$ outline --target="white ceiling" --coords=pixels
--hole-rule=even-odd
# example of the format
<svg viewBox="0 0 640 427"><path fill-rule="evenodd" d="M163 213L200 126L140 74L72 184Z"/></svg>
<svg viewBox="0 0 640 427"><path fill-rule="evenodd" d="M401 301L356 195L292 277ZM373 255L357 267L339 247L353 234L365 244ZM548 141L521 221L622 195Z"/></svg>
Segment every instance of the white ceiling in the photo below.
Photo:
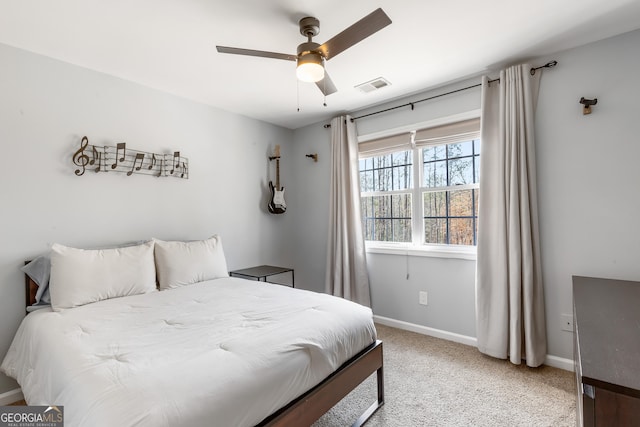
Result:
<svg viewBox="0 0 640 427"><path fill-rule="evenodd" d="M640 27L640 1L636 0L430 0L225 0L0 0L0 42L115 76L226 110L294 129L332 117L338 113L352 111L492 70L509 63L552 53L632 30ZM320 34L313 40L322 43L381 6L392 20L392 24L327 62L327 69L339 92L326 97L327 107L323 107L323 96L314 84L296 82L295 62L216 53L215 45L220 45L295 54L297 45L306 40L299 33L298 20L307 15L320 19ZM382 76L391 82L391 86L364 95L353 86Z"/></svg>

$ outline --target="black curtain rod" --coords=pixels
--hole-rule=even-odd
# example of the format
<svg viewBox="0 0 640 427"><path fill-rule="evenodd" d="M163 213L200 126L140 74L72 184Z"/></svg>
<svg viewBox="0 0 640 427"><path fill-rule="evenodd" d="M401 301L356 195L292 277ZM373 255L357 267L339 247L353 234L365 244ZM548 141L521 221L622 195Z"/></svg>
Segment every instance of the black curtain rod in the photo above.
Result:
<svg viewBox="0 0 640 427"><path fill-rule="evenodd" d="M462 88L437 95L415 101L400 105L392 107L382 110L370 113L360 116L351 118L352 122L356 120L371 116L406 107L410 106L413 111L416 104L444 96L449 95L470 89L480 87L483 83L479 83L473 85ZM544 68L552 68L557 65L557 61L553 60L541 66L532 68L530 70L530 75L534 76L537 70ZM488 80L489 83L500 81L499 77L498 79ZM329 124L325 124L323 128L329 128L332 126Z"/></svg>

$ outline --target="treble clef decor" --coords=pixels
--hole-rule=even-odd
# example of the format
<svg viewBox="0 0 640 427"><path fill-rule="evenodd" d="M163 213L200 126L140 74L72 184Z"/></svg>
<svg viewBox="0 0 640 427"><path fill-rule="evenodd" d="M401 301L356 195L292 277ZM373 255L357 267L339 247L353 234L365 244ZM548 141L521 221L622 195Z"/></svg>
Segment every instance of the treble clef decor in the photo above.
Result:
<svg viewBox="0 0 640 427"><path fill-rule="evenodd" d="M80 142L80 147L72 156L73 164L79 167L73 172L78 176L82 176L87 169L96 172L120 172L130 176L134 174L140 174L161 177L172 177L188 179L189 175L189 162L187 158L181 156L179 150L172 153L152 153L129 149L125 143L118 143L114 146L100 146L90 145L88 137L84 136Z"/></svg>
<svg viewBox="0 0 640 427"><path fill-rule="evenodd" d="M91 162L88 155L84 154L84 152L88 146L89 140L85 135L81 141L81 147L74 154L72 159L74 164L82 168L83 169L76 169L75 173L78 177L84 174L86 166Z"/></svg>

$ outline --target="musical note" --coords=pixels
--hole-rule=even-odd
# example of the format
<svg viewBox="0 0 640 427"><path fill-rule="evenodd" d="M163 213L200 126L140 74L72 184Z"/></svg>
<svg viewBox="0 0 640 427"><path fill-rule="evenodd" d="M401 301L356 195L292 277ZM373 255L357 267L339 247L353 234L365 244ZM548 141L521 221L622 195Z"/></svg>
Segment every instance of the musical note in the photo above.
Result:
<svg viewBox="0 0 640 427"><path fill-rule="evenodd" d="M98 152L98 156L97 163L98 161L98 166L95 170L95 172L100 172L101 168L102 160L102 152ZM95 147L94 148L95 150Z"/></svg>
<svg viewBox="0 0 640 427"><path fill-rule="evenodd" d="M126 143L118 143L117 142L115 163L111 165L111 168L114 169L118 166L118 162L124 162L126 154ZM118 160L118 154L119 150L123 150L122 157L121 156Z"/></svg>
<svg viewBox="0 0 640 427"><path fill-rule="evenodd" d="M136 155L130 171L127 172L127 176L131 176L133 174L134 168L138 171L141 169L143 161L144 161L144 153L137 153ZM137 164L138 160L140 160L140 165L136 167L136 162Z"/></svg>
<svg viewBox="0 0 640 427"><path fill-rule="evenodd" d="M92 158L90 162L89 161L89 165L94 165L96 160L97 155L98 153L95 146L92 146Z"/></svg>
<svg viewBox="0 0 640 427"><path fill-rule="evenodd" d="M173 157L174 159L172 169L170 170L170 174L174 174L175 169L180 167L179 166L180 157L180 153L181 152L178 151L174 152Z"/></svg>
<svg viewBox="0 0 640 427"><path fill-rule="evenodd" d="M150 164L148 167L148 170L151 170L156 163L156 157L154 153L152 153L152 156Z"/></svg>
<svg viewBox="0 0 640 427"><path fill-rule="evenodd" d="M186 174L187 168L186 164L183 160L182 165L182 172L180 177L183 178L184 178L185 174Z"/></svg>
<svg viewBox="0 0 640 427"><path fill-rule="evenodd" d="M88 147L88 139L85 135L81 141L81 145L80 149L75 152L72 158L74 164L78 166L82 167L82 170L78 169L75 170L75 175L79 176L83 175L85 171L85 167L86 167L90 160L88 155L84 154L84 150Z"/></svg>
<svg viewBox="0 0 640 427"><path fill-rule="evenodd" d="M163 157L161 158L160 159L160 164L159 171L157 176L159 177L162 176L164 163L165 161Z"/></svg>

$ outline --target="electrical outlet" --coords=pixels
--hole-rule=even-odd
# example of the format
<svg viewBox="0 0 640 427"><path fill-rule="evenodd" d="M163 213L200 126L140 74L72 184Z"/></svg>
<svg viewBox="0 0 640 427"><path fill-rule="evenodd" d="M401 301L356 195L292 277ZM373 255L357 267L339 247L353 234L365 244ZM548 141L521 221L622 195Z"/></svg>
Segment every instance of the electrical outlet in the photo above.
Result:
<svg viewBox="0 0 640 427"><path fill-rule="evenodd" d="M427 292L425 291L420 291L419 294L419 304L424 305L428 305L427 302Z"/></svg>
<svg viewBox="0 0 640 427"><path fill-rule="evenodd" d="M561 328L564 332L565 331L573 332L574 330L573 316L569 314L561 314L561 318L562 324Z"/></svg>

